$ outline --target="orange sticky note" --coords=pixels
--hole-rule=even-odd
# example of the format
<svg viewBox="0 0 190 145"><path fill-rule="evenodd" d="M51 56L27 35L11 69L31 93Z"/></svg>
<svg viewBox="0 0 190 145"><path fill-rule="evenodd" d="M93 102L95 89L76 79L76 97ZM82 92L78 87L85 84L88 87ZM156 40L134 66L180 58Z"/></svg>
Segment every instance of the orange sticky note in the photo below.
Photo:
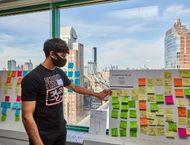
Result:
<svg viewBox="0 0 190 145"><path fill-rule="evenodd" d="M148 124L148 119L146 117L142 117L141 119L140 117L140 125L143 126L147 126Z"/></svg>
<svg viewBox="0 0 190 145"><path fill-rule="evenodd" d="M12 77L16 77L17 73L16 71L12 71L11 76Z"/></svg>
<svg viewBox="0 0 190 145"><path fill-rule="evenodd" d="M187 116L187 112L186 107L178 107L178 116L181 117L186 117Z"/></svg>
<svg viewBox="0 0 190 145"><path fill-rule="evenodd" d="M18 77L17 83L18 85L21 84L22 78L21 76L19 79Z"/></svg>
<svg viewBox="0 0 190 145"><path fill-rule="evenodd" d="M9 84L11 83L11 77L7 77L7 79L6 83Z"/></svg>
<svg viewBox="0 0 190 145"><path fill-rule="evenodd" d="M139 78L138 81L138 85L141 86L146 86L146 79L144 78Z"/></svg>
<svg viewBox="0 0 190 145"><path fill-rule="evenodd" d="M146 110L147 109L146 102L147 101L139 101L139 110Z"/></svg>
<svg viewBox="0 0 190 145"><path fill-rule="evenodd" d="M175 96L178 98L183 98L184 96L183 89L175 89Z"/></svg>
<svg viewBox="0 0 190 145"><path fill-rule="evenodd" d="M177 87L182 87L182 79L180 78L174 78L174 86Z"/></svg>

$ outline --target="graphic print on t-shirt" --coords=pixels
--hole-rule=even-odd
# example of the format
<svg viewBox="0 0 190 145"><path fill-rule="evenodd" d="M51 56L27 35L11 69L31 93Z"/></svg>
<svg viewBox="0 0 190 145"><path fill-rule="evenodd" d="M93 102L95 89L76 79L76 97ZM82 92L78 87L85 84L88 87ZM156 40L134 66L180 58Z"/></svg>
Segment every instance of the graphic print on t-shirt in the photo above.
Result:
<svg viewBox="0 0 190 145"><path fill-rule="evenodd" d="M63 96L63 82L60 75L58 74L48 77L44 78L46 87L46 106L49 106L57 104L62 102Z"/></svg>

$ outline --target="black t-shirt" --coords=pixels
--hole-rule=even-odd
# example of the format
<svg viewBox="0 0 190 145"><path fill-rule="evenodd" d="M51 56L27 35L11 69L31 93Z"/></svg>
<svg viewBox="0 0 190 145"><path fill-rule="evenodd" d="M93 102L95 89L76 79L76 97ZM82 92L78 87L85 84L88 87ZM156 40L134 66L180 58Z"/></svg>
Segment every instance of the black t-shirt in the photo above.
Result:
<svg viewBox="0 0 190 145"><path fill-rule="evenodd" d="M71 82L63 71L62 69L56 68L54 70L50 70L46 68L42 65L40 64L39 66L34 69L24 77L21 84L22 90L22 101L36 101L36 105L35 110L33 116L39 130L44 130L42 131L51 130L61 130L65 128L66 122L63 116L63 105L62 101L63 99L64 87L70 85Z"/></svg>

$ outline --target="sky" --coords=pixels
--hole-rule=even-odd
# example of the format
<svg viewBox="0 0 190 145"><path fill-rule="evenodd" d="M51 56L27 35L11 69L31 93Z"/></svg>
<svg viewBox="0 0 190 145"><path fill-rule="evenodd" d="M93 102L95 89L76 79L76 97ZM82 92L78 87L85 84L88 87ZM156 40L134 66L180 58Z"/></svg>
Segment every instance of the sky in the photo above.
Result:
<svg viewBox="0 0 190 145"><path fill-rule="evenodd" d="M172 27L176 19L180 18L182 23L183 24L190 28L190 21L189 17L190 13L190 1L184 0L127 0L129 1L124 1L73 8L61 9L61 26L71 26L75 29L78 36L77 42L84 44L84 58L85 64L92 59L92 47L97 47L98 51L98 68L101 70L112 65L117 65L120 69L131 68L140 68L144 67L155 68L164 68L164 42L165 32ZM0 17L0 69L7 68L7 60L12 59L16 60L18 64L22 64L30 59L31 59L35 66L42 62L45 57L42 50L44 41L50 38L51 29L50 16L51 18L50 11L41 12L28 14L5 17Z"/></svg>

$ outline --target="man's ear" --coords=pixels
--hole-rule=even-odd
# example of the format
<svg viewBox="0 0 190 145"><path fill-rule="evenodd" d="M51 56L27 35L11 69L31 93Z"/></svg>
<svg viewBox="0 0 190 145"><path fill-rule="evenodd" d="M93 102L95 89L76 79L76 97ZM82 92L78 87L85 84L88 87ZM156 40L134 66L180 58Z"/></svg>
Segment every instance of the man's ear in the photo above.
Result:
<svg viewBox="0 0 190 145"><path fill-rule="evenodd" d="M52 51L50 51L50 55L48 55L52 58L56 59L57 58L54 52Z"/></svg>

